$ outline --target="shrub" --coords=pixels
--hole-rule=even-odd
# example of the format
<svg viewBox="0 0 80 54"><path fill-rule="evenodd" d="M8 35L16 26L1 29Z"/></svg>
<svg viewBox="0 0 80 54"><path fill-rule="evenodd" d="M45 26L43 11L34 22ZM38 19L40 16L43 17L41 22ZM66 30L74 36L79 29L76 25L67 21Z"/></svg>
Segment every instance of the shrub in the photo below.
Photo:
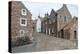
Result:
<svg viewBox="0 0 80 54"><path fill-rule="evenodd" d="M32 43L29 38L30 37L24 36L26 37L18 37L15 43L14 41L12 44L12 47L19 46L23 45L30 44Z"/></svg>

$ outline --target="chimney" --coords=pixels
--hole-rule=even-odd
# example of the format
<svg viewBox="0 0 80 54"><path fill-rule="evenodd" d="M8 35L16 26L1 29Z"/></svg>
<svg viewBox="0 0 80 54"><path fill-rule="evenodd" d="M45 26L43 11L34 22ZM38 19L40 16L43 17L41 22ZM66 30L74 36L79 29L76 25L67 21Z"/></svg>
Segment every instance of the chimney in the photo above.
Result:
<svg viewBox="0 0 80 54"><path fill-rule="evenodd" d="M63 7L66 7L66 4L63 4Z"/></svg>

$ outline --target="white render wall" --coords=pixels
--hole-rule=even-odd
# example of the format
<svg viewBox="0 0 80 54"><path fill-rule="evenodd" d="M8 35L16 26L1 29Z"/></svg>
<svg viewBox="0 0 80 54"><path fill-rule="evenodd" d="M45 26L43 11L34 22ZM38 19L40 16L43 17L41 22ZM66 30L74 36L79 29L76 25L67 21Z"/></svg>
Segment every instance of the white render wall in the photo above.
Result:
<svg viewBox="0 0 80 54"><path fill-rule="evenodd" d="M39 17L36 24L36 32L41 32L41 21Z"/></svg>

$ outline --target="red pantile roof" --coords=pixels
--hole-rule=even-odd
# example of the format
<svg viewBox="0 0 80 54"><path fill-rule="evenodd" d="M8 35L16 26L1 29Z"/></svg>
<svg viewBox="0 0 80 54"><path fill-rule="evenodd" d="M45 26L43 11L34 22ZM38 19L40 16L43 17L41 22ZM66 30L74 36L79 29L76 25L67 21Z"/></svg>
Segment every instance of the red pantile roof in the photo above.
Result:
<svg viewBox="0 0 80 54"><path fill-rule="evenodd" d="M66 25L65 25L63 29L66 30L66 29L70 29L77 21L77 20L78 19L74 18Z"/></svg>

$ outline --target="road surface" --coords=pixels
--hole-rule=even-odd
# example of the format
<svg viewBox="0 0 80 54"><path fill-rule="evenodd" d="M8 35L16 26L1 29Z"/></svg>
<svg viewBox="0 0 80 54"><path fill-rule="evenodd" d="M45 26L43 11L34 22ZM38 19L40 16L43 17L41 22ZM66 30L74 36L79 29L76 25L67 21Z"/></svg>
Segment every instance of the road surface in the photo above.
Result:
<svg viewBox="0 0 80 54"><path fill-rule="evenodd" d="M69 40L53 37L55 36L51 36L41 33L34 32L33 35L33 36L35 40L35 41L32 42L34 43L27 45L20 46L18 47L12 48L12 52L14 53L21 52L30 52L43 51L49 51L52 50L50 51L55 50L59 50L72 49L76 49L77 47L77 46L76 42L74 42Z"/></svg>

